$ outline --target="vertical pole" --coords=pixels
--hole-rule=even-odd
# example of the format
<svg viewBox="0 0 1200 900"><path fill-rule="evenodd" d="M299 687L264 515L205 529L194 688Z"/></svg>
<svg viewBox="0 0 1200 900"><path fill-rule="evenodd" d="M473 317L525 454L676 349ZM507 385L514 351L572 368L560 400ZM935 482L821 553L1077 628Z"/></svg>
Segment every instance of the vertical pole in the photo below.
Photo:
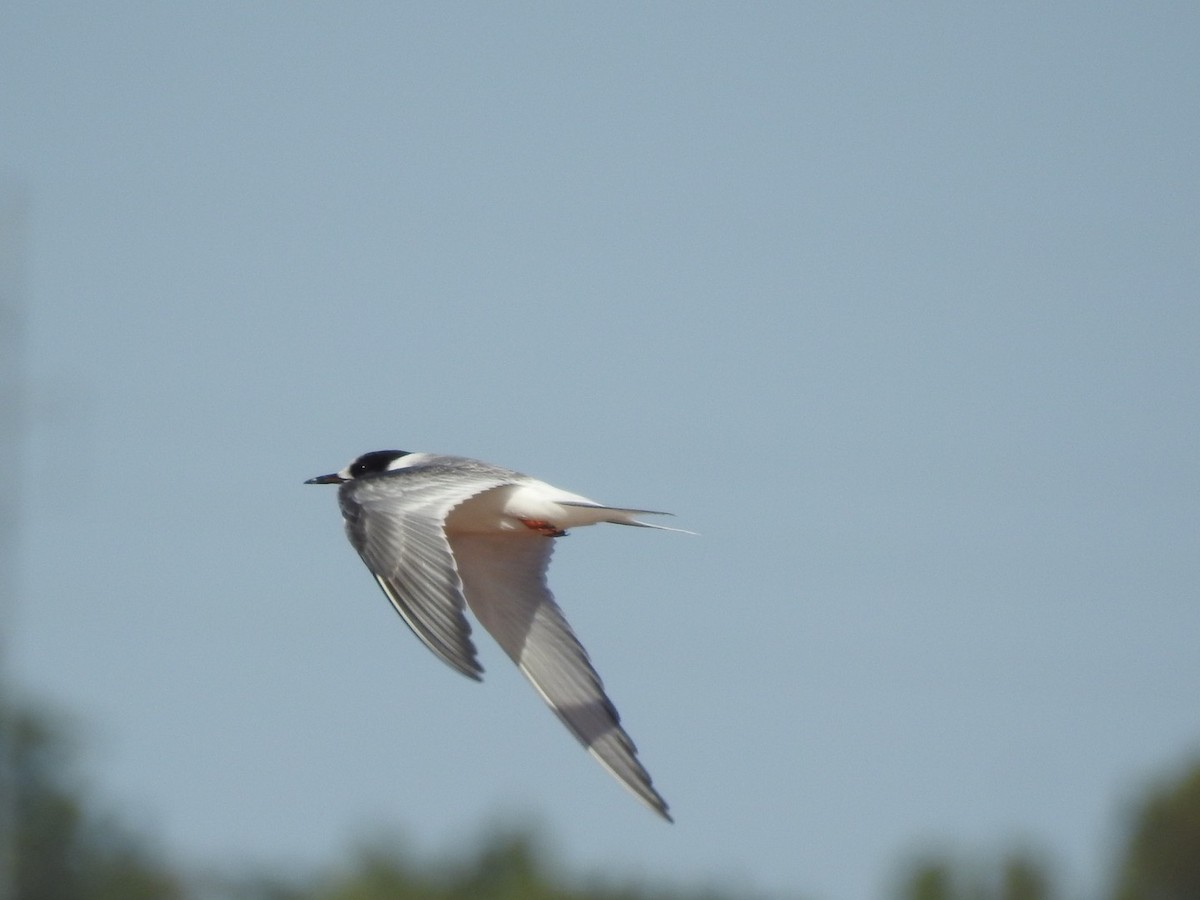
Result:
<svg viewBox="0 0 1200 900"><path fill-rule="evenodd" d="M0 195L0 900L16 900L16 883L18 812L13 729L15 722L14 696L9 684L12 672L11 653L17 594L20 588L18 573L22 458L21 454L26 412L23 350L24 312L22 300L25 212L23 200Z"/></svg>

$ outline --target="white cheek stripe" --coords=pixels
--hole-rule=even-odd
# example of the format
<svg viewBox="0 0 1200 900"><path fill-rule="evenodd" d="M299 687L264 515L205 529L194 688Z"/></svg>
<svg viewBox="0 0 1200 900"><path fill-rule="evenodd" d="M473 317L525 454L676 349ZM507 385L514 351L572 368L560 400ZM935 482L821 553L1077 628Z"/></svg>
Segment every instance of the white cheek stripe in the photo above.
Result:
<svg viewBox="0 0 1200 900"><path fill-rule="evenodd" d="M401 469L420 464L434 457L435 454L424 452L411 452L390 462L387 467L387 471L391 471Z"/></svg>

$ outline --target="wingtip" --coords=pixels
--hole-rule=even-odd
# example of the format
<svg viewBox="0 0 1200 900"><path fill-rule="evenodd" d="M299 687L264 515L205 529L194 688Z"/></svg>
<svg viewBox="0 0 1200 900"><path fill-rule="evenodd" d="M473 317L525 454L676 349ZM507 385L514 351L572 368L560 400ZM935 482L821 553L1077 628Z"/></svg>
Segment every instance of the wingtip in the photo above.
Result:
<svg viewBox="0 0 1200 900"><path fill-rule="evenodd" d="M628 790L645 806L669 824L675 824L675 820L670 811L667 803L650 782L634 783L627 782L623 779L618 778L619 782Z"/></svg>
<svg viewBox="0 0 1200 900"><path fill-rule="evenodd" d="M461 665L452 665L452 667L461 674L474 681L479 682L483 681L484 668L475 660L471 660L471 666Z"/></svg>
<svg viewBox="0 0 1200 900"><path fill-rule="evenodd" d="M675 820L669 811L667 804L659 797L660 804L654 804L648 803L651 809L669 824L675 824Z"/></svg>

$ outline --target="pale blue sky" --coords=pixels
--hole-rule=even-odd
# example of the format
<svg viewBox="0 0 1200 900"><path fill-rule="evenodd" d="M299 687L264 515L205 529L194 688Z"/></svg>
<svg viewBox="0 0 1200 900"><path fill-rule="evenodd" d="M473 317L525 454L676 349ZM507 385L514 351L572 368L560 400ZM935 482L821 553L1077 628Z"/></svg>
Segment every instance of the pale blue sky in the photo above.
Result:
<svg viewBox="0 0 1200 900"><path fill-rule="evenodd" d="M21 603L10 617L10 675L84 719L91 781L188 862L251 860L314 865L376 825L402 831L420 848L443 851L507 814L534 818L573 868L689 883L745 877L765 891L830 900L881 898L910 852L935 845L990 855L1026 841L1049 849L1073 891L1096 887L1127 809L1146 783L1200 754L1200 13L1192 4L597 4L13 3L0 12L0 180L27 203L25 297L34 426L26 447ZM300 482L382 446L461 453L509 465L604 501L673 510L699 537L597 527L560 542L551 579L679 822L669 828L609 782L485 638L483 686L454 675L408 634L343 539L333 493Z"/></svg>

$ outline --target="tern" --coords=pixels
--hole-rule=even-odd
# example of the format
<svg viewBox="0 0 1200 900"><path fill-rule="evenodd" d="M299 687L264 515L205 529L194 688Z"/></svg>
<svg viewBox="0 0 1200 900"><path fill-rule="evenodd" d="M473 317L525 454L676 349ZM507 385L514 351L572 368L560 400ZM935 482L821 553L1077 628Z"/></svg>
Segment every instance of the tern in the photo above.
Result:
<svg viewBox="0 0 1200 900"><path fill-rule="evenodd" d="M461 674L478 681L483 673L465 613L467 607L515 663L562 722L604 768L640 800L666 820L673 821L666 802L657 791L586 653L547 586L546 575L555 540L570 529L604 522L670 531L682 530L640 521L639 516L667 513L607 506L512 470L470 458L386 449L361 455L338 472L309 479L305 484L336 484L347 536L399 615L433 653Z"/></svg>

